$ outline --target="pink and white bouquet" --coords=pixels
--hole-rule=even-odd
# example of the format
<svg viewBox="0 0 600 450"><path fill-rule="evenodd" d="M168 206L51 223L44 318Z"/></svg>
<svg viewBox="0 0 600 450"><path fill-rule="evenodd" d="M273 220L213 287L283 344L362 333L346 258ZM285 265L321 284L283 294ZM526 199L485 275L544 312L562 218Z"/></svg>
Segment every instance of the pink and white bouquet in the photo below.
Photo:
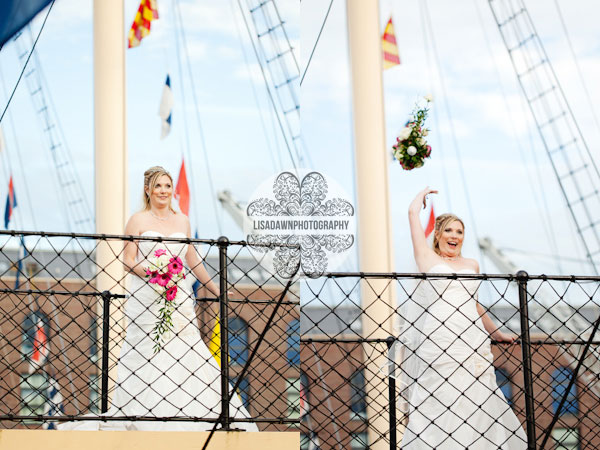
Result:
<svg viewBox="0 0 600 450"><path fill-rule="evenodd" d="M178 282L185 278L182 260L177 256L168 256L166 249L159 249L154 252L153 256L147 258L148 264L145 270L148 281L160 295L157 301L161 307L159 310L159 317L154 329L154 353L160 351L166 339L166 334L173 329L173 321L172 317L175 307L175 299L179 290Z"/></svg>
<svg viewBox="0 0 600 450"><path fill-rule="evenodd" d="M411 117L397 138L397 142L393 147L393 156L397 159L404 170L411 170L423 166L425 158L431 157L431 148L425 139L429 132L429 130L423 126L429 110L426 106L421 109L417 103ZM426 105L433 101L431 96L425 96Z"/></svg>

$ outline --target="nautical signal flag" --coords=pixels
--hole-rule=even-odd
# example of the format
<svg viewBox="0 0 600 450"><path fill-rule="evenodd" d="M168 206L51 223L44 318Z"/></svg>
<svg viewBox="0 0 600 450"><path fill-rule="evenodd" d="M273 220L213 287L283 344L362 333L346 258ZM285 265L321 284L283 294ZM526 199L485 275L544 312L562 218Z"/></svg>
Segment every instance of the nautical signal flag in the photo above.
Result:
<svg viewBox="0 0 600 450"><path fill-rule="evenodd" d="M433 231L435 227L435 219L436 219L434 211L433 203L431 203L431 206L427 225L425 229L425 237L428 238L431 234Z"/></svg>
<svg viewBox="0 0 600 450"><path fill-rule="evenodd" d="M165 138L169 134L171 129L172 111L174 100L170 82L170 76L167 74L165 85L163 89L163 92L159 109L159 115L161 118L162 127L161 134L161 139Z"/></svg>
<svg viewBox="0 0 600 450"><path fill-rule="evenodd" d="M142 0L131 27L128 38L128 47L131 48L139 46L142 39L150 33L151 24L152 20L158 19L158 13L156 0Z"/></svg>
<svg viewBox="0 0 600 450"><path fill-rule="evenodd" d="M29 372L30 374L34 373L37 369L41 368L49 353L49 345L44 325L41 319L39 317L36 324L36 328L33 341L33 351L29 361Z"/></svg>
<svg viewBox="0 0 600 450"><path fill-rule="evenodd" d="M178 201L180 210L186 215L189 216L190 192L185 169L184 160L182 163L179 174L175 190L174 198Z"/></svg>
<svg viewBox="0 0 600 450"><path fill-rule="evenodd" d="M6 229L7 229L13 213L14 209L17 205L12 175L11 175L9 180L9 184L4 217L4 224Z"/></svg>
<svg viewBox="0 0 600 450"><path fill-rule="evenodd" d="M210 352L216 361L220 367L221 361L221 334L220 321L217 315L215 322L212 332L208 347Z"/></svg>
<svg viewBox="0 0 600 450"><path fill-rule="evenodd" d="M383 69L385 70L393 67L400 64L400 60L398 47L392 22L391 16L385 28L384 33L382 38L383 54Z"/></svg>
<svg viewBox="0 0 600 450"><path fill-rule="evenodd" d="M63 398L60 392L58 382L54 378L50 378L48 384L48 388L46 392L46 401L43 413L44 416L60 416L64 415L64 411ZM57 429L56 422L45 422L42 426L43 429Z"/></svg>

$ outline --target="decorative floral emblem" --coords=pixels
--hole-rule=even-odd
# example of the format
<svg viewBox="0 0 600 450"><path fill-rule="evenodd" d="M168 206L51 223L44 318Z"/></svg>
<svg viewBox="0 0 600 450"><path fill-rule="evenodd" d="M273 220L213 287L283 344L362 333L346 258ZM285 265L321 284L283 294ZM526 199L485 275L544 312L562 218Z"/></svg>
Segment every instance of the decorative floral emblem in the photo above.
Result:
<svg viewBox="0 0 600 450"><path fill-rule="evenodd" d="M309 172L301 180L292 172L283 172L276 177L272 187L273 198L262 197L250 202L247 208L247 214L252 223L252 228L248 230L247 241L254 250L264 253L270 250L274 250L273 267L278 276L291 279L297 272L312 278L320 277L328 268L328 255L340 254L351 248L354 242L354 207L345 199L337 197L328 199L329 186L324 176L317 172Z"/></svg>

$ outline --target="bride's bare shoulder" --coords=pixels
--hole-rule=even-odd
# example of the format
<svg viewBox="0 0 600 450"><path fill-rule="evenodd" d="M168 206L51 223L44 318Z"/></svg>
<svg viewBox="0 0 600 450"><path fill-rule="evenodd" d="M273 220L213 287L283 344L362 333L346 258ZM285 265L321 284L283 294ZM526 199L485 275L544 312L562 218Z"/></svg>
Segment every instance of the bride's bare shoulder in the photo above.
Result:
<svg viewBox="0 0 600 450"><path fill-rule="evenodd" d="M468 267L473 269L475 272L479 273L480 271L480 269L478 261L474 259L470 258L464 258L464 261Z"/></svg>

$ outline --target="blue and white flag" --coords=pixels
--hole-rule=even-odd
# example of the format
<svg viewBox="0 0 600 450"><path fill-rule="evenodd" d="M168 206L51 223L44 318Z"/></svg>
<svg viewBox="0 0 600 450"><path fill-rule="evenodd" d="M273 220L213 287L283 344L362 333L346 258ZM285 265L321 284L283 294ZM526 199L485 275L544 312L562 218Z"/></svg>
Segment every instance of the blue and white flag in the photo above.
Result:
<svg viewBox="0 0 600 450"><path fill-rule="evenodd" d="M46 396L47 397L44 409L43 415L48 416L60 416L64 414L63 398L59 390L59 386L57 382L54 378L49 378L49 382L47 391ZM56 429L56 422L46 422L42 425L44 429Z"/></svg>
<svg viewBox="0 0 600 450"><path fill-rule="evenodd" d="M169 133L171 129L172 111L174 101L170 81L170 76L167 74L166 82L164 87L161 101L159 109L159 115L161 118L162 126L161 139L165 138Z"/></svg>

